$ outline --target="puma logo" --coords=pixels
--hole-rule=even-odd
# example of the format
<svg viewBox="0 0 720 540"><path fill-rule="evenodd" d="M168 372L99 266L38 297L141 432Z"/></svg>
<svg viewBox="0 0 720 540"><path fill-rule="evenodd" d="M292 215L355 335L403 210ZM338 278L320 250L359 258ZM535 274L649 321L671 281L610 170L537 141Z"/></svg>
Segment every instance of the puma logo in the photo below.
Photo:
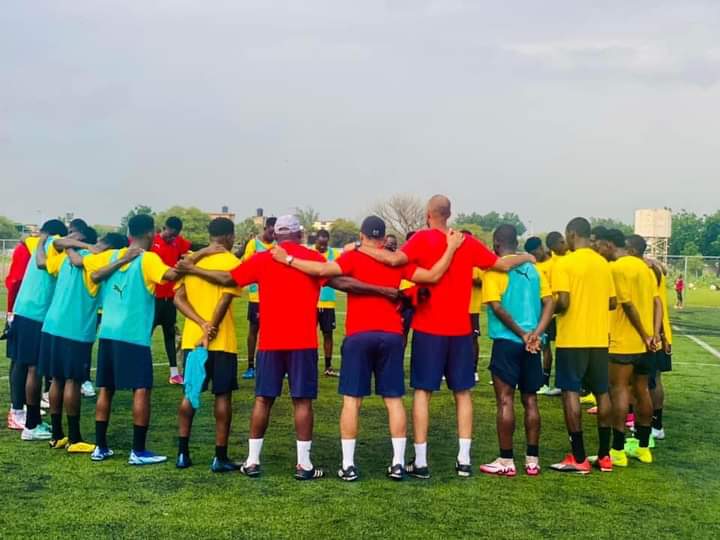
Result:
<svg viewBox="0 0 720 540"><path fill-rule="evenodd" d="M527 279L529 282L530 280L529 276L529 272L528 270L522 271L519 269L515 269L515 272L521 275Z"/></svg>
<svg viewBox="0 0 720 540"><path fill-rule="evenodd" d="M120 285L114 284L113 286L113 290L119 293L121 299L122 301L123 297L124 289L119 286Z"/></svg>

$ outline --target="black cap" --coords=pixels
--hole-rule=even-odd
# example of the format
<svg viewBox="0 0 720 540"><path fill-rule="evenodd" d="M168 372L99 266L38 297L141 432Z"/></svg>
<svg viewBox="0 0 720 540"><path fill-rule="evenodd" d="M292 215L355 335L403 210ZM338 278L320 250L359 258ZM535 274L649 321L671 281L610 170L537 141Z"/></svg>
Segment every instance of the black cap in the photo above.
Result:
<svg viewBox="0 0 720 540"><path fill-rule="evenodd" d="M385 237L386 229L385 222L380 217L373 215L364 218L361 227L361 232L367 237L373 239L381 239Z"/></svg>

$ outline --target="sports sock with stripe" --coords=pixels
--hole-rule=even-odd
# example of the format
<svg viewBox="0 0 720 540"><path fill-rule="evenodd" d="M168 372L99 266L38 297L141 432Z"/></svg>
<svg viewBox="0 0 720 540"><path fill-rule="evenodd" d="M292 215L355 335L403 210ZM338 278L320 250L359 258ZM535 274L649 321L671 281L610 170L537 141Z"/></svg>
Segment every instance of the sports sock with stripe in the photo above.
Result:
<svg viewBox="0 0 720 540"><path fill-rule="evenodd" d="M585 450L584 445L583 432L581 431L570 433L570 439L572 448L572 452L575 459L578 463L584 462L587 456Z"/></svg>
<svg viewBox="0 0 720 540"><path fill-rule="evenodd" d="M652 422L652 427L660 431L663 427L662 414L663 416L663 409L661 408L659 409L655 409L653 413Z"/></svg>

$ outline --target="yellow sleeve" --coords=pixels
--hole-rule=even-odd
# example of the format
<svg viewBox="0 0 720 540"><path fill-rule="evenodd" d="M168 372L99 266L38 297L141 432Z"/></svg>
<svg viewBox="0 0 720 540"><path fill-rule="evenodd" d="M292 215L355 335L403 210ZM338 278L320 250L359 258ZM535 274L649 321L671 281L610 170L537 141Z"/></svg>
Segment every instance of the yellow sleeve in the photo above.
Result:
<svg viewBox="0 0 720 540"><path fill-rule="evenodd" d="M163 284L164 282L163 278L165 274L171 268L165 264L155 252L146 252L143 254L142 265L142 269L144 280L148 286L152 285Z"/></svg>
<svg viewBox="0 0 720 540"><path fill-rule="evenodd" d="M503 294L507 287L507 275L503 273L492 271L490 271L485 273L483 280L482 295L482 302L485 303L500 301Z"/></svg>
<svg viewBox="0 0 720 540"><path fill-rule="evenodd" d="M539 276L540 280L540 297L543 298L550 296L552 296L552 290L549 283L548 279L542 271L538 271Z"/></svg>
<svg viewBox="0 0 720 540"><path fill-rule="evenodd" d="M484 271L478 267L474 267L472 276L473 280L481 280L483 279Z"/></svg>
<svg viewBox="0 0 720 540"><path fill-rule="evenodd" d="M180 278L174 283L173 290L176 291L180 288L180 286L184 284L185 278L184 276Z"/></svg>
<svg viewBox="0 0 720 540"><path fill-rule="evenodd" d="M660 298L660 291L661 291L660 287L662 280L661 278L660 282L659 284L654 271L650 268L648 267L649 272L650 276L650 279L652 279L654 293L653 298Z"/></svg>
<svg viewBox="0 0 720 540"><path fill-rule="evenodd" d="M109 264L115 250L107 250L103 252L95 254L89 254L83 257L83 263L86 273L91 274Z"/></svg>
<svg viewBox="0 0 720 540"><path fill-rule="evenodd" d="M630 288L624 273L620 265L616 264L612 266L612 275L618 303L623 304L631 301L631 293Z"/></svg>
<svg viewBox="0 0 720 540"><path fill-rule="evenodd" d="M551 275L551 287L553 293L560 292L570 292L570 283L569 274L567 270L567 266L566 259L562 259L554 264Z"/></svg>
<svg viewBox="0 0 720 540"><path fill-rule="evenodd" d="M67 254L63 252L59 253L55 252L52 256L48 255L46 265L46 269L49 274L53 276L57 276L63 263L67 257Z"/></svg>
<svg viewBox="0 0 720 540"><path fill-rule="evenodd" d="M242 262L246 261L254 255L256 250L256 242L254 238L247 243L244 253L243 252Z"/></svg>

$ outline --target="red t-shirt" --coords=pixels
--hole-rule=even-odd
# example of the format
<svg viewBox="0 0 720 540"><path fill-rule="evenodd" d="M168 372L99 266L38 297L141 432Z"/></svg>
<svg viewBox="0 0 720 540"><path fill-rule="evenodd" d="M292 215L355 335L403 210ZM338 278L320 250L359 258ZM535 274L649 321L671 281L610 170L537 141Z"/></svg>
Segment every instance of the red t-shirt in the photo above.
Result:
<svg viewBox="0 0 720 540"><path fill-rule="evenodd" d="M298 270L273 260L271 252L262 252L256 254L233 270L231 274L238 286L245 286L256 282L259 286L259 303L261 326L258 351L315 349L318 345L317 332L317 305L321 286L325 280L306 275ZM279 245L289 254L297 258L321 262L327 262L322 255L301 245L290 242L284 242Z"/></svg>
<svg viewBox="0 0 720 540"><path fill-rule="evenodd" d="M156 234L151 249L152 252L156 253L165 264L172 267L179 261L182 256L190 250L191 244L188 240L179 235L169 244L160 234ZM167 282L160 285L156 285L155 294L157 298L169 299L174 297L174 282Z"/></svg>
<svg viewBox="0 0 720 540"><path fill-rule="evenodd" d="M25 243L21 241L18 243L13 251L9 270L5 280L5 284L8 291L7 300L7 312L12 312L16 298L29 262L32 256Z"/></svg>
<svg viewBox="0 0 720 540"><path fill-rule="evenodd" d="M402 319L396 304L387 299L377 296L348 294L348 303L346 321L346 335L348 336L361 332L376 331L403 334ZM402 279L410 280L417 266L410 264L397 268L390 267L378 262L366 255L356 251L345 252L336 262L341 268L344 275L355 278L368 284L394 288L398 288Z"/></svg>
<svg viewBox="0 0 720 540"><path fill-rule="evenodd" d="M483 269L491 268L499 258L475 238L467 237L455 253L450 267L437 284L429 285L430 297L428 301L418 306L413 319L412 329L426 333L445 336L456 336L470 334L472 330L468 313L473 285L472 276L474 266ZM418 231L401 249L407 256L409 262L423 268L431 268L442 256L447 246L446 233L436 229Z"/></svg>
<svg viewBox="0 0 720 540"><path fill-rule="evenodd" d="M677 280L675 283L675 290L678 292L682 292L684 289L684 281L682 280Z"/></svg>

